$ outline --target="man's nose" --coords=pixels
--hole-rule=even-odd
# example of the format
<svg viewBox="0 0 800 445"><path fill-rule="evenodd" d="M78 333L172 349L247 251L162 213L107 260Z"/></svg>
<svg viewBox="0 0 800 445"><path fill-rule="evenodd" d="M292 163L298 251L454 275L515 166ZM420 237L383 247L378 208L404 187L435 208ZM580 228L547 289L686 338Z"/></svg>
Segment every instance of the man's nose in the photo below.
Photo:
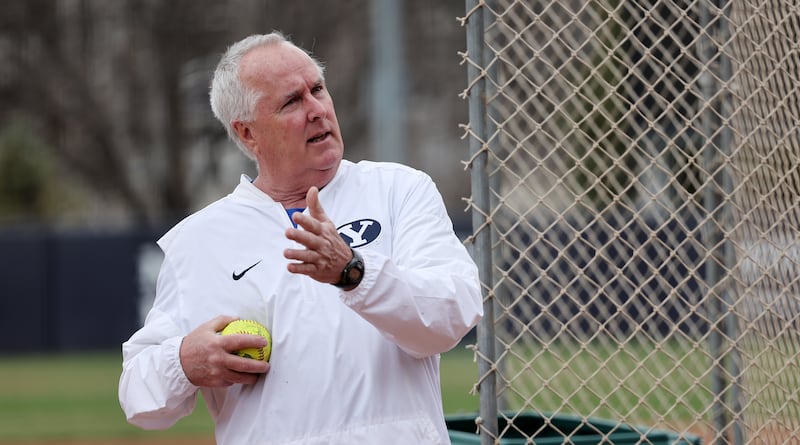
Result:
<svg viewBox="0 0 800 445"><path fill-rule="evenodd" d="M327 110L325 105L321 100L311 95L307 102L308 106L308 120L313 121L325 117L327 113Z"/></svg>

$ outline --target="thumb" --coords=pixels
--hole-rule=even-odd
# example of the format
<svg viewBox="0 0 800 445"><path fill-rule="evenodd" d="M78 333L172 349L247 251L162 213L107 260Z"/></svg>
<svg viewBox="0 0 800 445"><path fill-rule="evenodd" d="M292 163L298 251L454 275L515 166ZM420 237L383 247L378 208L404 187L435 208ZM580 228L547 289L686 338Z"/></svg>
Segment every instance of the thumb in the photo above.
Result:
<svg viewBox="0 0 800 445"><path fill-rule="evenodd" d="M227 326L231 322L235 320L239 319L239 317L228 316L224 315L220 315L204 324L215 332L219 332Z"/></svg>

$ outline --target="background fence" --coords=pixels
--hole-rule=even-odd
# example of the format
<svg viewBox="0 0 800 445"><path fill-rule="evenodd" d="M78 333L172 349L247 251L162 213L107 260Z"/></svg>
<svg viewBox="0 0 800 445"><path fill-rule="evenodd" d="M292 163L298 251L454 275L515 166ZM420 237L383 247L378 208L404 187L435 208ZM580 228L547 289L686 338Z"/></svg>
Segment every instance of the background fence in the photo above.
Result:
<svg viewBox="0 0 800 445"><path fill-rule="evenodd" d="M159 231L133 230L105 232L47 230L43 228L4 228L0 233L0 324L7 334L0 337L0 359L7 355L37 352L119 351L122 343L138 328L143 320L141 309L143 293L151 298L154 294L139 281L146 278L154 284L156 278L144 276L143 254L146 248L154 248ZM158 257L155 267L161 264Z"/></svg>
<svg viewBox="0 0 800 445"><path fill-rule="evenodd" d="M469 240L483 277L486 316L479 327L476 351L481 410L477 428L485 445L509 437L535 439L542 430L524 430L519 420L524 413L573 413L585 418L600 417L703 437L708 444L761 444L800 443L800 64L800 3L788 0L736 1L554 1L468 0L464 18L468 47L462 58L468 69L469 124L463 127L471 148L472 197L473 235ZM576 432L559 431L567 439Z"/></svg>

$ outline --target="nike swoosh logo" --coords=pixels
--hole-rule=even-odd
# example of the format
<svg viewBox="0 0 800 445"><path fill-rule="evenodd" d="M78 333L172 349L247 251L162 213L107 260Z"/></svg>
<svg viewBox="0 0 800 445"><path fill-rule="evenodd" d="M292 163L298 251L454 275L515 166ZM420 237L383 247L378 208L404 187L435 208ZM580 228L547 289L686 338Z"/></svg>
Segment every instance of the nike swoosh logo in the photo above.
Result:
<svg viewBox="0 0 800 445"><path fill-rule="evenodd" d="M259 260L259 261L249 267L245 269L240 273L236 274L235 270L232 275L233 280L237 280L237 281L243 277L247 272L259 264L262 260Z"/></svg>

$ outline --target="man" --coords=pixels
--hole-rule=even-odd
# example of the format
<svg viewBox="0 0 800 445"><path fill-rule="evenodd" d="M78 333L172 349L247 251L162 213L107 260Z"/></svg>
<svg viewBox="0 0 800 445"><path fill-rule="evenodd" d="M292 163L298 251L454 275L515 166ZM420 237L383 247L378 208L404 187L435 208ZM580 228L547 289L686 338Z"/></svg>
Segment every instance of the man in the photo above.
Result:
<svg viewBox="0 0 800 445"><path fill-rule="evenodd" d="M258 164L256 179L244 176L234 192L180 222L158 242L166 254L158 280L156 299L143 327L123 345L123 368L118 395L129 422L147 429L167 428L192 411L199 389L215 422L217 444L449 444L442 411L439 381L439 354L455 346L483 315L476 267L455 235L438 190L427 175L402 165L361 161L357 164L343 160L343 144L331 96L327 92L321 65L278 33L249 37L229 48L217 67L210 92L212 109L239 147ZM253 319L267 326L273 338L270 364L230 354L232 350L263 346L265 340L249 335L220 336L216 333L235 318Z"/></svg>

